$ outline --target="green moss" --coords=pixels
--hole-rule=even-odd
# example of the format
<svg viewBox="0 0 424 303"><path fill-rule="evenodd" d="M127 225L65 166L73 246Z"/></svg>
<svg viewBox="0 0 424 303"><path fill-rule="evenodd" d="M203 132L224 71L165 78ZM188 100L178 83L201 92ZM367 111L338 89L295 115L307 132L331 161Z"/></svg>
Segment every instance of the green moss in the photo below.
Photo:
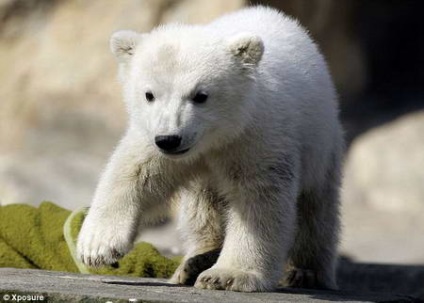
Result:
<svg viewBox="0 0 424 303"><path fill-rule="evenodd" d="M110 266L91 271L99 274L122 275L138 277L150 277L169 278L178 266L179 262L175 260L169 259L161 255L154 246L148 243L143 242L137 244L130 253L129 253L118 262L117 268L110 267Z"/></svg>
<svg viewBox="0 0 424 303"><path fill-rule="evenodd" d="M166 278L171 276L180 262L180 258L169 259L163 256L149 243L137 243L132 251L120 260L116 268L110 266L97 269L88 268L78 262L75 253L75 244L86 213L85 209L77 211L73 213L50 202L44 202L37 208L23 204L16 204L0 207L0 267L33 268L71 272L76 272L143 277L155 277Z"/></svg>
<svg viewBox="0 0 424 303"><path fill-rule="evenodd" d="M63 224L70 212L49 202L43 202L39 208L23 204L14 204L1 207L0 214L0 238L4 245L1 249L1 254L8 252L9 267L16 267L9 263L16 258L16 263L22 265L22 261L17 256L22 258L34 268L40 268L50 270L66 271L77 272L77 269L71 258L66 244L64 240L62 229ZM0 266L5 266L0 260ZM13 255L9 252L13 250Z"/></svg>

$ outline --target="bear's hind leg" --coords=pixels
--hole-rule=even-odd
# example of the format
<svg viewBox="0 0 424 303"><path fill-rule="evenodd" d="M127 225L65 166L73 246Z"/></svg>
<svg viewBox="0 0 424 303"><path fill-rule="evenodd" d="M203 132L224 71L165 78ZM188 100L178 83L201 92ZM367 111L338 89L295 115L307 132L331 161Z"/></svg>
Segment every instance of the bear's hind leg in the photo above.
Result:
<svg viewBox="0 0 424 303"><path fill-rule="evenodd" d="M298 226L294 244L289 254L289 259L287 265L285 279L282 284L289 287L337 289L335 274L337 262L337 248L340 229L339 212L339 172L336 170L330 173L326 181L326 185L318 190L313 190L301 193L298 199Z"/></svg>
<svg viewBox="0 0 424 303"><path fill-rule="evenodd" d="M178 284L193 285L200 273L214 265L219 256L221 249L224 236L223 217L223 210L225 203L210 187L199 184L195 184L190 187L190 190L184 190L181 197L179 228L182 233L188 247L187 253L182 262L175 272L170 282Z"/></svg>

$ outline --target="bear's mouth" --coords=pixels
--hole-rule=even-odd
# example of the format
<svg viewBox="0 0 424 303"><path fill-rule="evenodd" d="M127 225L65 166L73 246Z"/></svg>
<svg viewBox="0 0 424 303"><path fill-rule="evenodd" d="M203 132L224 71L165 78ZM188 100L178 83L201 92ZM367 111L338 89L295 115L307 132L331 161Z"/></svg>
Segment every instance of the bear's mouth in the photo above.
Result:
<svg viewBox="0 0 424 303"><path fill-rule="evenodd" d="M189 151L191 149L189 148L185 148L187 149L177 150L162 150L161 148L161 152L167 155L181 155Z"/></svg>

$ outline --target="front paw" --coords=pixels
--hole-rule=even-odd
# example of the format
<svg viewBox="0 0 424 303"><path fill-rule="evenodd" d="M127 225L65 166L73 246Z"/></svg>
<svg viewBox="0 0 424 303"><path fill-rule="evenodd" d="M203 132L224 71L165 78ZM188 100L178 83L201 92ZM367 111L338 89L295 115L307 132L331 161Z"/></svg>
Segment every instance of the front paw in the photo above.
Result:
<svg viewBox="0 0 424 303"><path fill-rule="evenodd" d="M100 223L92 224L85 221L78 238L77 249L77 255L80 261L89 266L98 267L104 265L109 265L115 263L127 253L132 247L132 240L129 232L124 230L120 230L114 226Z"/></svg>
<svg viewBox="0 0 424 303"><path fill-rule="evenodd" d="M221 290L228 290L242 292L256 292L272 290L274 288L270 281L265 281L258 272L245 271L237 269L217 268L212 268L200 274L195 284L195 288Z"/></svg>

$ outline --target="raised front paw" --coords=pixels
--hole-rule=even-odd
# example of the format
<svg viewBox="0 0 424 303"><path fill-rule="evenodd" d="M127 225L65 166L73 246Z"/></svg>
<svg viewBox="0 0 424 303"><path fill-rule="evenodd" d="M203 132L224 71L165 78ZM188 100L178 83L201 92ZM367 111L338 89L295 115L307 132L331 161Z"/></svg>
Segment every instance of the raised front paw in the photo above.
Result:
<svg viewBox="0 0 424 303"><path fill-rule="evenodd" d="M205 271L199 275L195 284L195 288L221 290L227 290L243 292L257 292L271 290L274 288L270 281L266 281L256 272L245 271L236 269L216 268L212 268Z"/></svg>
<svg viewBox="0 0 424 303"><path fill-rule="evenodd" d="M132 240L129 232L124 230L120 230L115 226L100 224L100 222L96 222L96 224L91 224L88 221L86 225L85 222L78 237L77 250L77 257L86 265L96 267L112 264L116 262L126 254L132 247Z"/></svg>

